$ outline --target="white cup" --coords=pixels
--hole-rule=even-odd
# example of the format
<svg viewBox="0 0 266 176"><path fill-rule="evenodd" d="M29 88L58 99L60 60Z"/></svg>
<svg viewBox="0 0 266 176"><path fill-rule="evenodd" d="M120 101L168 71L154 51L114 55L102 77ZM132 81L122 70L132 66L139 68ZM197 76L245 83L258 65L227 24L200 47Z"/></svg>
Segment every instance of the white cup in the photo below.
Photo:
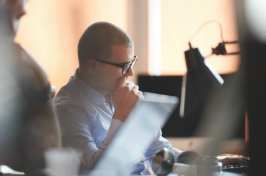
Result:
<svg viewBox="0 0 266 176"><path fill-rule="evenodd" d="M76 176L78 173L79 168L80 164L80 159L82 155L82 153L70 148L62 148L60 149L51 149L45 152L46 167L52 171L50 175L51 176Z"/></svg>

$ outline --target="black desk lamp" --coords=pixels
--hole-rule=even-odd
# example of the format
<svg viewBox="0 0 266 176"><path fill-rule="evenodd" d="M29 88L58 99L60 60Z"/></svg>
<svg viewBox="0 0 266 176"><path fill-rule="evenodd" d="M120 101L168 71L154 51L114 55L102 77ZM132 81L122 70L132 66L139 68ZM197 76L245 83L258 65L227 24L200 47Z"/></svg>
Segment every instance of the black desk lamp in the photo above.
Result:
<svg viewBox="0 0 266 176"><path fill-rule="evenodd" d="M220 75L206 63L205 63L204 59L200 53L198 48L193 48L191 47L191 43L189 43L190 49L186 51L185 52L185 56L187 68L187 72L183 77L181 97L180 113L180 117L183 117L192 111L203 103L211 92L218 89L223 83L224 82Z"/></svg>

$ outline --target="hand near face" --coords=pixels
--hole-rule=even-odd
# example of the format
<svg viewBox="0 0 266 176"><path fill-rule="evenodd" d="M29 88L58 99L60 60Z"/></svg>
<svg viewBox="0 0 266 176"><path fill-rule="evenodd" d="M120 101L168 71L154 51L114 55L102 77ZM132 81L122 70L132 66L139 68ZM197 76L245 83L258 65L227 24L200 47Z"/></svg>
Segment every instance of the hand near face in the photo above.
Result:
<svg viewBox="0 0 266 176"><path fill-rule="evenodd" d="M112 93L112 99L115 109L114 116L113 114L113 119L117 119L123 122L125 121L127 117L131 112L135 105L139 102L142 95L142 92L138 90L140 88L137 86L130 82L127 82L127 78L126 77L122 77L119 82L117 86L116 91L115 93Z"/></svg>

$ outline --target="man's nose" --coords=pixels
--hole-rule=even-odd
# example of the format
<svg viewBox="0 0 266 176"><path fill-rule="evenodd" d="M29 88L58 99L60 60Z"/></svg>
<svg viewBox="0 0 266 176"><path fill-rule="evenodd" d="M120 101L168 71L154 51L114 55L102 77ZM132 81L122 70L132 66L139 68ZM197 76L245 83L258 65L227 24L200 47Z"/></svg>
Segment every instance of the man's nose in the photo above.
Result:
<svg viewBox="0 0 266 176"><path fill-rule="evenodd" d="M131 66L129 70L128 71L126 75L125 73L125 77L133 76L134 74L133 68Z"/></svg>

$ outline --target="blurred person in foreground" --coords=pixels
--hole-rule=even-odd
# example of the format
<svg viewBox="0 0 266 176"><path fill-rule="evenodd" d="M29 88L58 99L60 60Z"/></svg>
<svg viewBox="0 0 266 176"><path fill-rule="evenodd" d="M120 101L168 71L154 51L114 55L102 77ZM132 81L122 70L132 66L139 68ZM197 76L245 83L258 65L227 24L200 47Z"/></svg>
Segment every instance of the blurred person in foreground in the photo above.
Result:
<svg viewBox="0 0 266 176"><path fill-rule="evenodd" d="M85 169L91 169L106 149L117 131L123 124L135 105L139 103L142 93L136 85L128 80L128 77L133 76L133 67L138 59L134 54L134 44L130 36L121 29L111 23L103 22L99 22L93 24L86 29L79 41L78 48L79 67L66 85L60 90L55 99L55 104L57 111L62 132L62 138L63 146L76 148L83 151L83 158L85 165ZM161 136L161 129L157 128L159 130L154 132L155 136L154 140L150 147L144 155L145 160L150 160L158 151L165 147L173 150L176 156L180 155L181 151L173 148L169 142ZM140 173L145 169L145 164L139 164L133 172L133 174Z"/></svg>
<svg viewBox="0 0 266 176"><path fill-rule="evenodd" d="M0 0L0 51L1 55L0 60L0 120L0 165L6 165L17 171L21 171L26 173L26 175L42 175L42 172L45 167L44 156L44 152L51 147L61 147L61 137L57 118L54 107L52 103L53 93L44 70L22 47L14 42L15 37L20 19L26 12L26 0Z"/></svg>

